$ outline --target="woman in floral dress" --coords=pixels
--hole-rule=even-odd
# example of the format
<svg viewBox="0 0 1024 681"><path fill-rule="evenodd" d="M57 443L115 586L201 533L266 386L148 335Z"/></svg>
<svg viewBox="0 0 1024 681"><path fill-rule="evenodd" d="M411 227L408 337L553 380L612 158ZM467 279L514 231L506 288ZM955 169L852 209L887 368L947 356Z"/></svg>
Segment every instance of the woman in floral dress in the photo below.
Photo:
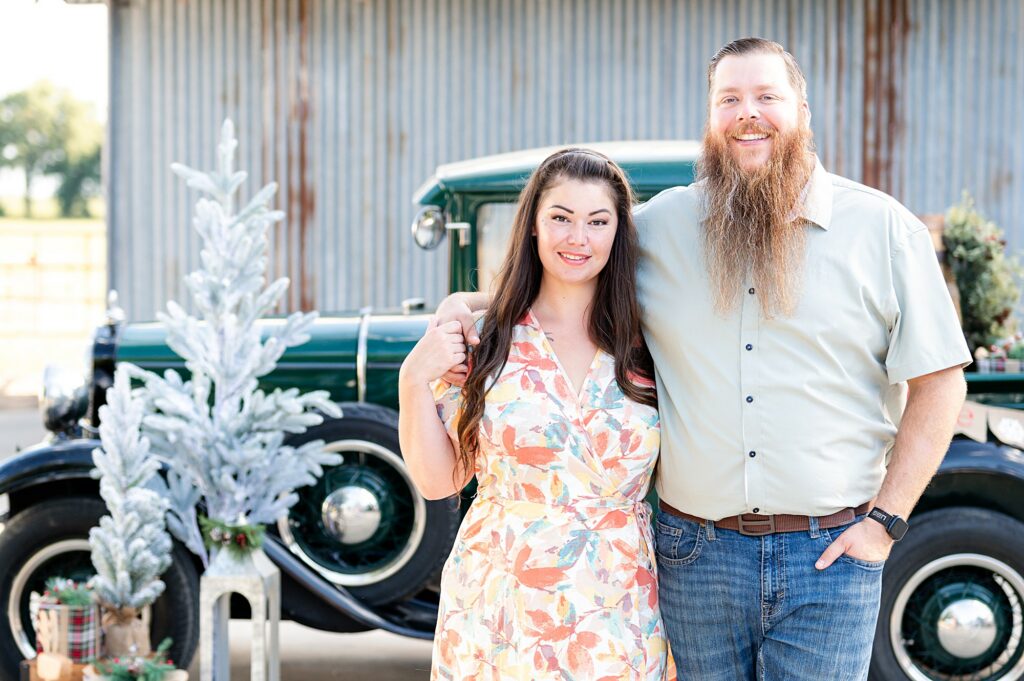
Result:
<svg viewBox="0 0 1024 681"><path fill-rule="evenodd" d="M659 450L658 420L650 359L641 337L635 288L636 234L630 213L633 195L622 170L606 157L587 150L566 149L545 159L522 192L505 263L481 331L481 340L468 362L460 322L434 323L403 364L400 380L400 433L402 450L414 482L426 498L444 498L458 493L475 474L477 492L443 572L432 668L432 679L493 679L662 680L668 677L667 645L658 605L649 508L644 501ZM458 364L467 375L462 389L439 378Z"/></svg>

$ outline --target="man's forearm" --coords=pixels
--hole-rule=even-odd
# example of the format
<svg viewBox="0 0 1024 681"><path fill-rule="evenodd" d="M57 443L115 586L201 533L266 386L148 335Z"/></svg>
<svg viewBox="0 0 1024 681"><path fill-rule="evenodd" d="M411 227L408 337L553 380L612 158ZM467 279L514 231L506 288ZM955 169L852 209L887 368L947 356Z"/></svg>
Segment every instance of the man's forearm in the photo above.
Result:
<svg viewBox="0 0 1024 681"><path fill-rule="evenodd" d="M456 295L460 295L471 311L474 312L487 309L491 300L490 294L483 292L461 292Z"/></svg>
<svg viewBox="0 0 1024 681"><path fill-rule="evenodd" d="M955 424L964 400L966 388L961 368L952 368L910 380L906 408L897 434L893 452L884 481L875 504L888 513L908 517L941 462L950 442Z"/></svg>

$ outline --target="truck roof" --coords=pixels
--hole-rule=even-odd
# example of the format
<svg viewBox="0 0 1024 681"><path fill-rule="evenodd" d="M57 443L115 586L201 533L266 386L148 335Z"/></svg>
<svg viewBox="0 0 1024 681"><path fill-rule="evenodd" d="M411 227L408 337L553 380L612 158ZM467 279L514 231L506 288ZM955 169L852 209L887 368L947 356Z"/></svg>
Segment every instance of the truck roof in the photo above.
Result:
<svg viewBox="0 0 1024 681"><path fill-rule="evenodd" d="M578 146L601 152L611 158L625 170L637 192L643 195L658 191L666 187L690 184L693 180L693 164L699 153L699 143L691 140L644 140L591 143L543 147L482 157L438 166L433 176L418 189L413 198L414 203L420 205L443 205L445 194L451 192L472 192L517 193L522 189L527 178L544 158L558 150L570 146Z"/></svg>

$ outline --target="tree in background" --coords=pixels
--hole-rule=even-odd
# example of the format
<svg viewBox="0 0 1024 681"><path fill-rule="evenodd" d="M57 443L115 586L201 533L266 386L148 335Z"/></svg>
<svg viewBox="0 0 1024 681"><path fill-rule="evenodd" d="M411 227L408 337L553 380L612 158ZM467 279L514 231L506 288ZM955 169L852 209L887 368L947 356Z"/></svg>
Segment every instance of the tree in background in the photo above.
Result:
<svg viewBox="0 0 1024 681"><path fill-rule="evenodd" d="M86 214L85 201L90 191L96 193L99 183L99 151L102 140L102 127L96 120L89 105L76 99L68 91L56 88L47 81L40 81L24 91L13 93L0 100L0 167L21 168L25 177L25 217L32 217L31 190L36 179L44 175L59 174L63 177L58 197L63 215Z"/></svg>
<svg viewBox="0 0 1024 681"><path fill-rule="evenodd" d="M1017 259L1006 255L1006 242L1002 230L982 215L975 206L973 198L965 192L960 203L949 208L943 238L949 264L954 274L959 291L964 333L972 349L1002 342L1014 334L1017 324L1012 312L1020 301L1021 292L1016 280L1021 276L1021 268Z"/></svg>
<svg viewBox="0 0 1024 681"><path fill-rule="evenodd" d="M55 167L54 173L60 175L60 183L55 193L62 217L91 217L88 205L89 199L100 195L101 163L101 147L97 142L90 152L80 155L70 154Z"/></svg>
<svg viewBox="0 0 1024 681"><path fill-rule="evenodd" d="M316 313L293 312L264 337L256 321L275 308L290 283L285 277L266 285L268 231L284 214L268 207L278 185L268 183L236 213L236 195L248 174L233 168L237 140L230 119L222 124L217 171L203 172L175 163L171 169L209 197L197 201L193 223L202 240L201 267L184 278L198 316L190 315L174 301L167 302L167 312L156 315L167 330L167 345L184 360L188 380L173 369L159 375L122 362L120 368L145 385L136 395L146 403L142 429L156 457L168 465L166 495L172 504L167 527L208 566L223 548L244 553L258 547L263 525L278 521L299 498L293 490L315 483L325 465L339 464L340 455L324 451L324 441L317 440L293 447L284 444L285 433L297 434L324 421L322 414L337 418L342 414L326 390L300 394L297 389L276 389L268 394L258 387L260 378L270 373L287 348L307 342ZM204 517L196 517L199 499Z"/></svg>

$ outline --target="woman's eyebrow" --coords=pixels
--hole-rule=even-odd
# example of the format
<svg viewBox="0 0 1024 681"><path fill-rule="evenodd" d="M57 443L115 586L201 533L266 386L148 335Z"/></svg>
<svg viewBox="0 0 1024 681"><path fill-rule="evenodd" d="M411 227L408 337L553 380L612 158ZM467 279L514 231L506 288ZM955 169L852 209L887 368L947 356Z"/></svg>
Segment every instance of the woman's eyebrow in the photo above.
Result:
<svg viewBox="0 0 1024 681"><path fill-rule="evenodd" d="M550 206L549 205L549 209L559 209L571 214L574 214L574 211L566 207L559 204L554 204ZM591 216L595 215L599 213L612 213L609 209L602 208L591 212L589 215Z"/></svg>

